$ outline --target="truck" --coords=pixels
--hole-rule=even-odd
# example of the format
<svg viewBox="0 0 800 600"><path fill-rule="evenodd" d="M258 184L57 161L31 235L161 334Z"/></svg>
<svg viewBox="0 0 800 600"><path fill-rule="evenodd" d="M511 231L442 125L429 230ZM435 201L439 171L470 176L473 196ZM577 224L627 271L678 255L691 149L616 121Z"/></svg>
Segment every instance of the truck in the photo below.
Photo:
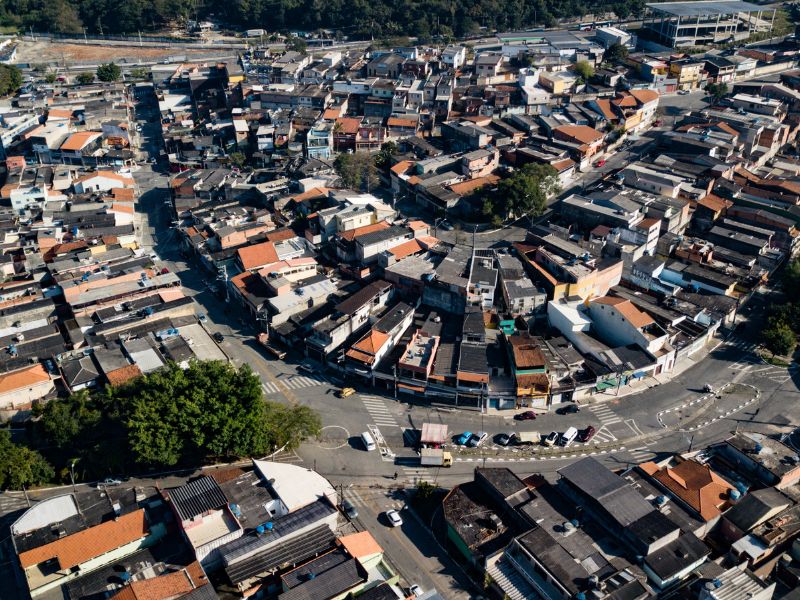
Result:
<svg viewBox="0 0 800 600"><path fill-rule="evenodd" d="M524 444L532 444L539 445L541 438L541 433L534 431L519 431L514 433L515 443L519 445Z"/></svg>
<svg viewBox="0 0 800 600"><path fill-rule="evenodd" d="M452 463L452 454L439 448L422 448L420 454L420 466L432 466L451 467Z"/></svg>
<svg viewBox="0 0 800 600"><path fill-rule="evenodd" d="M446 424L424 423L423 422L420 437L420 444L425 448L439 448L447 442L448 428Z"/></svg>
<svg viewBox="0 0 800 600"><path fill-rule="evenodd" d="M277 358L282 360L286 357L286 353L284 350L277 348L269 343L269 336L265 333L260 333L257 337L258 343Z"/></svg>

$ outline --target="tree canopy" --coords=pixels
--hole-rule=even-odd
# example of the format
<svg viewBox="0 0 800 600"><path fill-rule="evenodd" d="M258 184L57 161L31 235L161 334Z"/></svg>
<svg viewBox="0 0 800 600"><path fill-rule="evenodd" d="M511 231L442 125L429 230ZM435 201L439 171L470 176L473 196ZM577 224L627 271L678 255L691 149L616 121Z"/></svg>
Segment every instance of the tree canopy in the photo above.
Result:
<svg viewBox="0 0 800 600"><path fill-rule="evenodd" d="M84 85L92 83L95 79L95 74L87 72L82 72L77 75L76 79L78 83Z"/></svg>
<svg viewBox="0 0 800 600"><path fill-rule="evenodd" d="M121 70L119 66L112 62L99 65L96 72L97 77L100 81L109 82L117 81L121 76Z"/></svg>
<svg viewBox="0 0 800 600"><path fill-rule="evenodd" d="M573 69L583 82L588 82L594 74L594 68L588 61L584 60L579 60L573 67Z"/></svg>
<svg viewBox="0 0 800 600"><path fill-rule="evenodd" d="M607 48L604 54L604 60L613 63L621 62L628 57L629 52L627 47L619 43L614 43Z"/></svg>
<svg viewBox="0 0 800 600"><path fill-rule="evenodd" d="M13 444L9 431L0 429L0 489L19 489L41 484L51 480L54 474L53 469L40 454L24 446Z"/></svg>
<svg viewBox="0 0 800 600"><path fill-rule="evenodd" d="M321 430L321 420L315 412L304 406L290 406L264 401L260 378L246 365L238 369L227 363L215 361L195 361L185 370L173 364L116 388L109 387L92 393L82 391L62 400L53 400L40 409L39 429L44 442L59 451L50 458L57 467L63 467L67 458L77 458L81 476L97 478L138 468L192 465L212 460L224 460L265 455L283 447L294 448L305 438L318 435Z"/></svg>
<svg viewBox="0 0 800 600"><path fill-rule="evenodd" d="M376 164L372 155L366 152L357 152L352 154L348 153L342 153L338 155L334 163L335 168L345 187L356 189L362 189L368 192L375 188L379 183Z"/></svg>
<svg viewBox="0 0 800 600"><path fill-rule="evenodd" d="M135 33L139 31L156 31L168 24L212 16L232 28L241 30L261 26L271 31L313 31L327 28L352 38L373 39L415 35L420 43L427 43L434 38L445 41L453 37L462 37L479 33L481 27L499 31L517 30L532 26L555 26L556 19L612 11L620 18L642 13L645 0L606 0L590 3L585 0L533 0L529 2L518 0L415 0L403 3L386 0L333 0L323 3L318 0L231 0L225 3L197 2L190 0L128 0L122 3L109 0L0 0L0 24L41 31L80 33L84 27L91 33Z"/></svg>
<svg viewBox="0 0 800 600"><path fill-rule="evenodd" d="M516 170L510 177L499 182L497 190L486 193L483 210L484 214L499 217L494 221L526 215L537 216L542 214L546 208L547 199L560 191L560 185L558 181L558 172L550 164L527 164Z"/></svg>
<svg viewBox="0 0 800 600"><path fill-rule="evenodd" d="M0 65L0 96L4 96L15 93L23 85L23 77L22 73L18 67L13 65Z"/></svg>

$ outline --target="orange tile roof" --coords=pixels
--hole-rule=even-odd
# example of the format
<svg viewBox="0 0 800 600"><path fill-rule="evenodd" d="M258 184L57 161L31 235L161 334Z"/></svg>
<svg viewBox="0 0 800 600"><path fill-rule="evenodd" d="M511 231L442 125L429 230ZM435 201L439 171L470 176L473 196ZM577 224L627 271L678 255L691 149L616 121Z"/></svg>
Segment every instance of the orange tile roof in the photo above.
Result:
<svg viewBox="0 0 800 600"><path fill-rule="evenodd" d="M374 538L369 531L364 531L340 537L338 541L353 558L361 558L383 553L383 549Z"/></svg>
<svg viewBox="0 0 800 600"><path fill-rule="evenodd" d="M339 234L340 238L347 241L351 241L360 236L385 229L390 226L388 222L384 221L379 221L379 222L372 224L352 229Z"/></svg>
<svg viewBox="0 0 800 600"><path fill-rule="evenodd" d="M50 376L41 364L37 364L29 367L0 376L0 394L3 394L30 387L50 380Z"/></svg>
<svg viewBox="0 0 800 600"><path fill-rule="evenodd" d="M549 379L547 375L543 373L535 373L531 374L521 374L515 375L516 383L518 387L531 388L543 391L547 391L549 387Z"/></svg>
<svg viewBox="0 0 800 600"><path fill-rule="evenodd" d="M630 91L631 95L642 104L646 104L653 101L658 100L660 96L658 92L654 90L648 89L634 89Z"/></svg>
<svg viewBox="0 0 800 600"><path fill-rule="evenodd" d="M269 241L241 248L236 251L243 266L247 270L258 268L270 263L277 262L279 259L273 243Z"/></svg>
<svg viewBox="0 0 800 600"><path fill-rule="evenodd" d="M77 179L74 183L79 183L98 177L102 177L118 181L124 184L133 186L133 181L132 177L128 176L127 177L112 171L107 171L99 171L87 174Z"/></svg>
<svg viewBox="0 0 800 600"><path fill-rule="evenodd" d="M117 549L123 546L146 537L149 533L144 510L141 509L121 516L115 520L105 522L19 554L20 565L25 569L52 559L57 559L59 568L63 570L70 569L84 563L89 560Z"/></svg>
<svg viewBox="0 0 800 600"><path fill-rule="evenodd" d="M112 208L111 206L112 211L123 212L123 213L134 214L134 208L131 204L112 203Z"/></svg>
<svg viewBox="0 0 800 600"><path fill-rule="evenodd" d="M553 129L556 131L564 135L572 138L581 143L590 144L603 138L603 134L588 126L584 125L564 125Z"/></svg>
<svg viewBox="0 0 800 600"><path fill-rule="evenodd" d="M208 580L199 563L195 562L183 569L147 579L134 581L111 597L115 600L169 600L180 597L198 588L208 584Z"/></svg>
<svg viewBox="0 0 800 600"><path fill-rule="evenodd" d="M328 193L331 188L323 187L316 187L295 195L290 198L296 202L301 202L306 200L327 197Z"/></svg>
<svg viewBox="0 0 800 600"><path fill-rule="evenodd" d="M361 124L361 119L349 117L341 117L336 119L336 126L334 130L334 135L339 134L357 134Z"/></svg>
<svg viewBox="0 0 800 600"><path fill-rule="evenodd" d="M697 204L706 208L714 212L718 212L724 210L733 206L733 202L729 200L720 197L713 194L709 194L697 201Z"/></svg>
<svg viewBox="0 0 800 600"><path fill-rule="evenodd" d="M324 111L323 116L323 120L334 120L341 116L341 106L336 108L329 108Z"/></svg>
<svg viewBox="0 0 800 600"><path fill-rule="evenodd" d="M637 104L636 98L626 93L610 101L615 105L622 108L636 108Z"/></svg>
<svg viewBox="0 0 800 600"><path fill-rule="evenodd" d="M412 239L400 244L389 249L389 252L398 260L423 250L422 247L416 239Z"/></svg>
<svg viewBox="0 0 800 600"><path fill-rule="evenodd" d="M271 242L275 242L290 239L296 236L295 232L291 229L287 228L277 229L266 233L267 240Z"/></svg>
<svg viewBox="0 0 800 600"><path fill-rule="evenodd" d="M612 306L636 328L640 328L654 323L653 319L646 313L642 312L631 303L630 300L616 297L606 296L594 299L593 298L592 303L602 304Z"/></svg>
<svg viewBox="0 0 800 600"><path fill-rule="evenodd" d="M142 372L136 363L121 368L115 369L106 373L106 376L112 386L116 386L124 384L131 380L141 376Z"/></svg>
<svg viewBox="0 0 800 600"><path fill-rule="evenodd" d="M462 196L470 194L486 186L496 185L500 181L500 177L492 174L449 185L451 191Z"/></svg>
<svg viewBox="0 0 800 600"><path fill-rule="evenodd" d="M657 219L653 218L643 218L640 222L636 224L636 227L642 229L648 229L661 222Z"/></svg>
<svg viewBox="0 0 800 600"><path fill-rule="evenodd" d="M417 231L426 229L430 226L427 223L421 220L413 220L408 222L408 227L414 231Z"/></svg>
<svg viewBox="0 0 800 600"><path fill-rule="evenodd" d="M116 200L125 201L131 201L135 200L135 190L131 188L112 188L111 193L112 197Z"/></svg>
<svg viewBox="0 0 800 600"><path fill-rule="evenodd" d="M714 127L723 131L733 136L739 137L739 132L727 123L723 122L714 123Z"/></svg>
<svg viewBox="0 0 800 600"><path fill-rule="evenodd" d="M80 150L93 140L101 136L102 132L90 131L84 131L82 132L78 132L73 134L61 145L60 150L75 151Z"/></svg>
<svg viewBox="0 0 800 600"><path fill-rule="evenodd" d="M49 121L50 118L63 119L70 119L73 114L73 109L68 109L50 108L47 115Z"/></svg>
<svg viewBox="0 0 800 600"><path fill-rule="evenodd" d="M387 127L399 127L416 128L418 124L417 119L407 119L395 117L389 117L387 120Z"/></svg>
<svg viewBox="0 0 800 600"><path fill-rule="evenodd" d="M608 99L597 99L595 102L603 116L607 119L613 121L617 119L617 116L614 112L612 108L611 101Z"/></svg>
<svg viewBox="0 0 800 600"><path fill-rule="evenodd" d="M408 160L403 160L392 166L390 170L397 175L405 174L410 168L414 166L414 161Z"/></svg>
<svg viewBox="0 0 800 600"><path fill-rule="evenodd" d="M373 329L363 336L359 341L355 343L346 354L352 358L368 364L372 364L378 351L380 350L389 338L387 334Z"/></svg>
<svg viewBox="0 0 800 600"><path fill-rule="evenodd" d="M692 460L683 460L672 468L666 467L660 468L652 462L641 465L642 469L672 493L699 513L704 520L708 521L713 519L729 507L729 493L734 487L714 472L709 466L698 463Z"/></svg>
<svg viewBox="0 0 800 600"><path fill-rule="evenodd" d="M577 163L571 159L567 158L562 160L551 163L551 164L559 173L567 170L572 167Z"/></svg>

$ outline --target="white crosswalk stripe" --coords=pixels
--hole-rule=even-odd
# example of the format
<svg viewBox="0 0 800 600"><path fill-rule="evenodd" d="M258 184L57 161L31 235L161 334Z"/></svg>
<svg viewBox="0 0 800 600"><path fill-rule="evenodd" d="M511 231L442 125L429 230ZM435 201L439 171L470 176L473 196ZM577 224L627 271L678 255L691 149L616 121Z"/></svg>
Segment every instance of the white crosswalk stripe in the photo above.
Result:
<svg viewBox="0 0 800 600"><path fill-rule="evenodd" d="M435 478L435 474L436 470L422 467L420 468L412 468L402 467L403 473L407 482L411 484L415 484L421 481L433 482Z"/></svg>
<svg viewBox="0 0 800 600"><path fill-rule="evenodd" d="M590 409L598 418L603 425L618 423L622 421L620 417L605 405L592 405Z"/></svg>
<svg viewBox="0 0 800 600"><path fill-rule="evenodd" d="M650 451L646 447L634 448L636 449L629 450L629 453L632 457L636 463L640 463L645 462L652 459L656 455Z"/></svg>
<svg viewBox="0 0 800 600"><path fill-rule="evenodd" d="M272 382L262 382L262 387L266 395L267 394L273 394L281 392L276 384Z"/></svg>
<svg viewBox="0 0 800 600"><path fill-rule="evenodd" d="M298 375L294 375L281 379L278 381L270 381L262 383L262 388L266 394L275 394L283 391L281 384L287 389L294 390L316 386L325 385L331 385L331 383L325 376L319 375L304 376Z"/></svg>
<svg viewBox="0 0 800 600"><path fill-rule="evenodd" d="M374 396L362 396L362 401L371 418L377 425L398 427L398 424L386 406L382 398Z"/></svg>
<svg viewBox="0 0 800 600"><path fill-rule="evenodd" d="M595 435L589 443L590 444L597 442L613 442L618 439L604 426L600 427Z"/></svg>

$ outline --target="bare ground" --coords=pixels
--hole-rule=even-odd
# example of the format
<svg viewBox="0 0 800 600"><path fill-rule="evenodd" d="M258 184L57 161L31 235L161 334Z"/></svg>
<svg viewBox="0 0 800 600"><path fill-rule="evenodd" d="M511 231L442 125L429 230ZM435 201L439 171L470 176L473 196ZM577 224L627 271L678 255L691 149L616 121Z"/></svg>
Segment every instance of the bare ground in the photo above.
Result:
<svg viewBox="0 0 800 600"><path fill-rule="evenodd" d="M105 45L58 43L53 43L48 40L37 41L21 40L18 48L17 63L49 63L66 61L72 63L89 63L114 60L120 62L123 58L128 62L135 62L139 60L154 60L175 55L209 54L209 49L190 49L175 47L140 47L136 45Z"/></svg>

